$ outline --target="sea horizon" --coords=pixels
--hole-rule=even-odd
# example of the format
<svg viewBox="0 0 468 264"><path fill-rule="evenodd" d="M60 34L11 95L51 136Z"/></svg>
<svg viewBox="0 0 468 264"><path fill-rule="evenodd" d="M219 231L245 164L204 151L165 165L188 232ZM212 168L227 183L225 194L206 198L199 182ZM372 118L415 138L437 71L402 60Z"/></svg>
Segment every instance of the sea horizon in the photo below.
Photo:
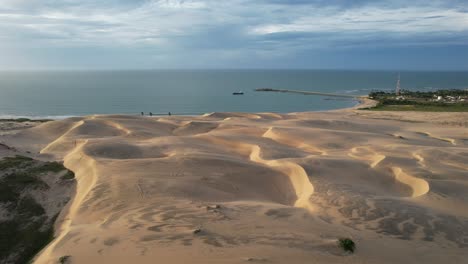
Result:
<svg viewBox="0 0 468 264"><path fill-rule="evenodd" d="M396 73L401 72L445 72L464 73L468 73L468 69L417 69L391 68L387 69L371 68L293 68L242 68L65 68L61 67L59 68L35 68L27 69L29 68L14 69L16 68L8 69L9 68L0 69L0 73L3 72L76 72L104 72L127 71L199 71L336 71L359 72L365 71L370 72L392 72Z"/></svg>

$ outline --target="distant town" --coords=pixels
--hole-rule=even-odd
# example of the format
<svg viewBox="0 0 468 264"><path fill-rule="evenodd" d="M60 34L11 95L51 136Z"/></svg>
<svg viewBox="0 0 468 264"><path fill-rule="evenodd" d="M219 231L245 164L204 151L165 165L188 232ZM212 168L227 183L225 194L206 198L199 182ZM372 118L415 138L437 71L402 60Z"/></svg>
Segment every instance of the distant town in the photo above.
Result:
<svg viewBox="0 0 468 264"><path fill-rule="evenodd" d="M369 98L378 101L378 103L375 107L366 109L373 110L406 111L437 111L460 112L468 112L468 89L460 90L456 89L450 90L424 91L413 91L396 89L396 91L394 92L374 91L369 94Z"/></svg>

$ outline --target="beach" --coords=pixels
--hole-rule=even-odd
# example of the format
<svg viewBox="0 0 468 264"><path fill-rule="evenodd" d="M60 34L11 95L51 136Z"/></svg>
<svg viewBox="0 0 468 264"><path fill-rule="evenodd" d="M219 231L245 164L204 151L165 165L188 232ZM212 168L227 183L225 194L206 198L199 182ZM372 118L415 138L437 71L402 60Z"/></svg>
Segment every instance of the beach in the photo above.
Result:
<svg viewBox="0 0 468 264"><path fill-rule="evenodd" d="M74 172L77 183L73 198L57 219L55 239L37 255L34 263L57 263L63 257L73 263L348 263L463 263L468 256L468 113L384 112L363 111L356 108L372 105L370 100L357 107L326 112L270 113L213 113L197 116L168 116L92 115L48 122L2 134L0 142L9 147L8 154L25 154L38 159L63 161L65 166ZM344 252L337 244L338 238L350 238L357 244L355 253Z"/></svg>

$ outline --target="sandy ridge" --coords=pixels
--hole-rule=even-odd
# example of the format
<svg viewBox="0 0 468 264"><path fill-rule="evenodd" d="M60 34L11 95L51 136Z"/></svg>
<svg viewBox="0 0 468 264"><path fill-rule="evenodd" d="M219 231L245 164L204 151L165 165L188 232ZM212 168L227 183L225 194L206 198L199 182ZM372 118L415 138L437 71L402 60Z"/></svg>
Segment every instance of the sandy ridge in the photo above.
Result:
<svg viewBox="0 0 468 264"><path fill-rule="evenodd" d="M257 145L252 146L252 151L249 157L252 161L264 164L282 172L288 175L294 188L297 198L293 206L304 208L312 212L313 206L308 198L314 193L314 189L305 170L299 165L295 163L289 161L275 160L264 160L261 156L261 148Z"/></svg>
<svg viewBox="0 0 468 264"><path fill-rule="evenodd" d="M413 197L417 197L425 194L429 192L430 188L428 182L424 180L415 177L404 172L401 168L397 167L392 167L392 170L397 180L411 187L413 191L412 196Z"/></svg>

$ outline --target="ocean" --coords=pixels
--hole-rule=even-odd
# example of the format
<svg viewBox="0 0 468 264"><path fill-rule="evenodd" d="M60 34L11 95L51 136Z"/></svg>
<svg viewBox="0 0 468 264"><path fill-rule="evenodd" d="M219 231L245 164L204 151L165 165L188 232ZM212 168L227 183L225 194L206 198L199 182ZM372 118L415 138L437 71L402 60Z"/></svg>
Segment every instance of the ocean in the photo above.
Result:
<svg viewBox="0 0 468 264"><path fill-rule="evenodd" d="M138 70L134 71L42 71L32 72L10 71L0 72L0 118L21 117L44 118L59 118L95 114L137 114L141 112L165 115L169 112L182 115L192 115L213 112L275 112L279 113L305 111L319 111L350 107L356 104L356 100L297 94L262 92L254 92L255 88L293 89L345 94L365 95L374 90L394 90L399 72L391 71L300 70ZM463 89L468 88L468 72L417 72L400 72L402 89L414 90ZM243 91L244 95L231 95L237 91Z"/></svg>

